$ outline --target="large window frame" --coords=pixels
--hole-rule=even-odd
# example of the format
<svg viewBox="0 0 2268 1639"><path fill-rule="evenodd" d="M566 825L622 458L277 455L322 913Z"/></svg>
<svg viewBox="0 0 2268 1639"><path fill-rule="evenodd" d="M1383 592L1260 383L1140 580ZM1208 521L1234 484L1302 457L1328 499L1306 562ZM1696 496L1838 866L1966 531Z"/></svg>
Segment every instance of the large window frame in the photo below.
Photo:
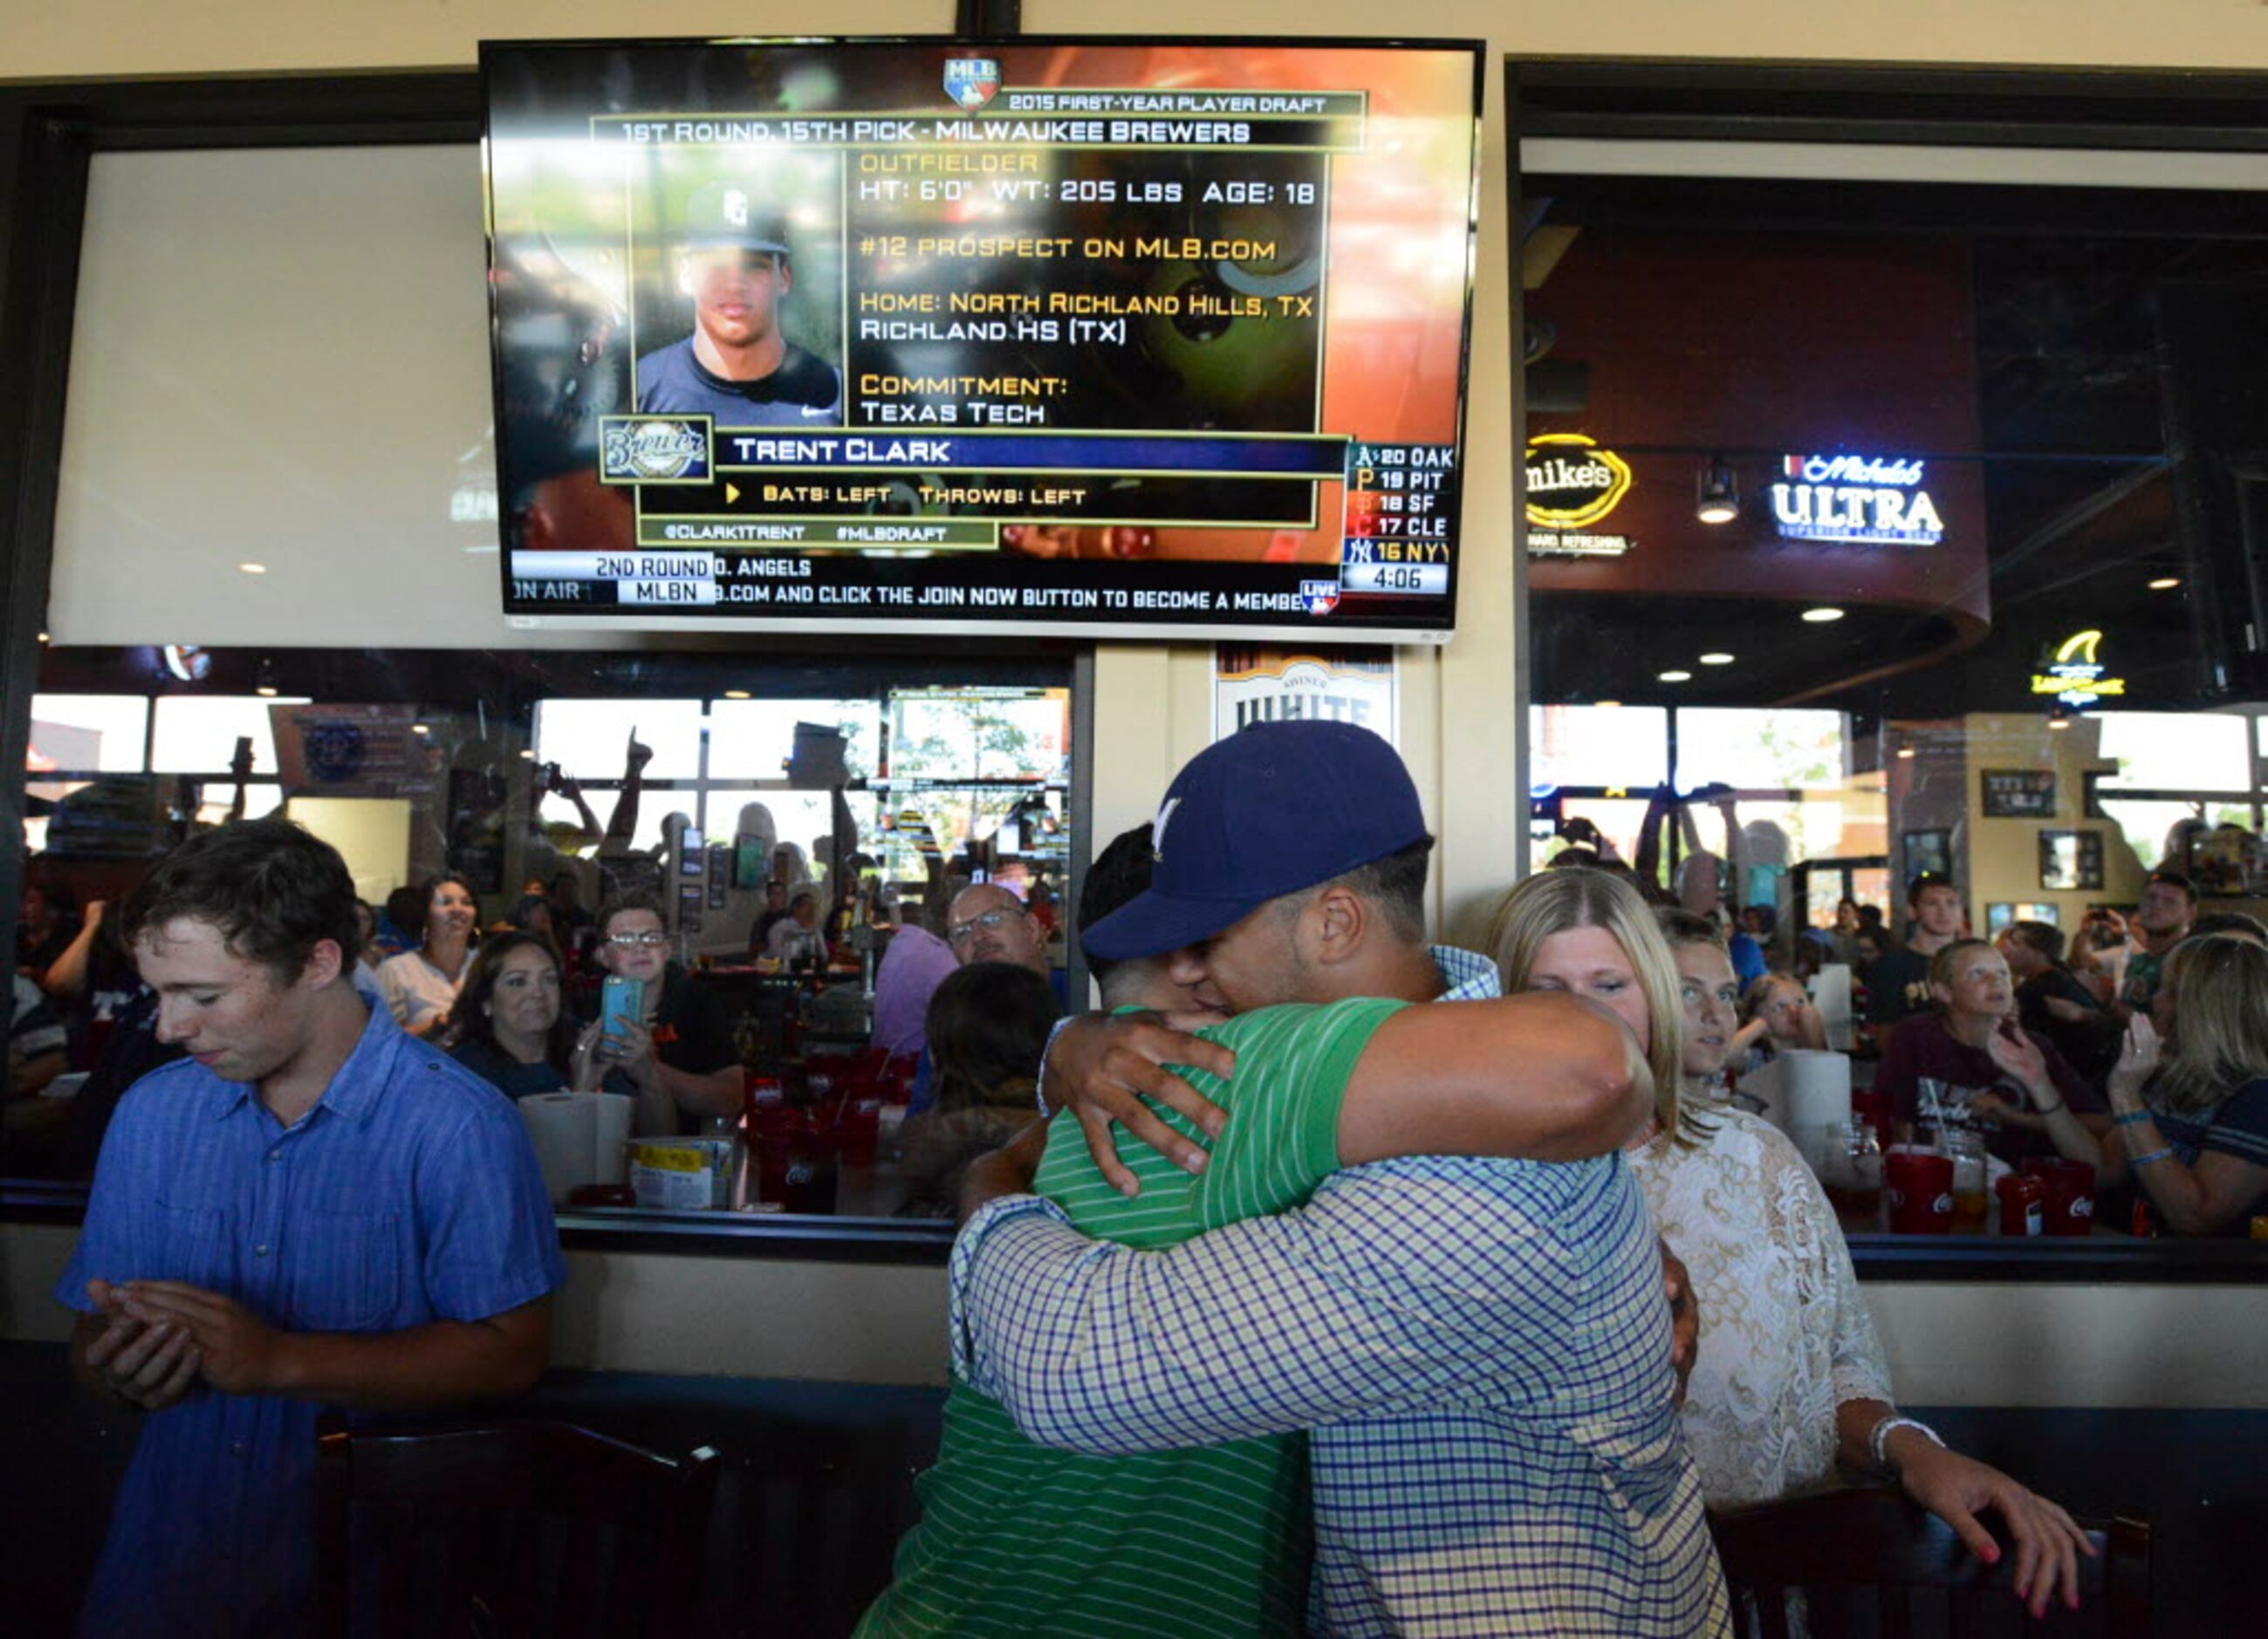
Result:
<svg viewBox="0 0 2268 1639"><path fill-rule="evenodd" d="M470 69L428 71L0 86L0 760L25 768L33 697L40 689L70 362L90 165L96 153L479 144L482 122L480 77ZM630 1223L561 1212L562 1238L570 1248L942 1264L952 1243L950 1222L695 1214ZM1073 837L1085 837L1092 814L1094 654L1091 645L1036 640L1006 646L1062 656L1071 677L1071 763L1066 799ZM84 1205L84 1186L0 1181L0 1218L75 1223ZM998 653L1004 645L898 638L861 645L853 668L865 670L895 654L919 658L924 671ZM24 875L19 849L0 850L0 936L11 943ZM808 668L840 653L837 641L788 638L769 646L782 658ZM28 806L24 779L0 782L0 827L20 838ZM1075 904L1084 878L1084 850L1069 859L1068 900ZM1067 978L1083 991L1085 968L1073 944Z"/></svg>
<svg viewBox="0 0 2268 1639"><path fill-rule="evenodd" d="M1894 144L1924 151L1934 148L2268 153L2263 77L2243 74L2139 74L1962 68L1833 68L1808 65L1545 57L1506 62L1508 220L1524 222L1522 144L1542 138L1803 144ZM1857 1237L1852 1247L1865 1280L2268 1281L2268 1247L2246 1241L1935 1244L1920 1237ZM1514 725L1523 794L1532 763L1529 733L1533 655L1524 484L1515 501L1513 564L1518 658ZM1528 409L1521 371L1513 371L1511 412L1515 469L1523 468ZM1509 280L1513 336L1523 334L1524 293L1517 276ZM2104 792L2105 799L2176 794L2187 801L2197 794ZM1525 826L1519 839L1523 870L1531 864ZM2257 800L2258 788L2225 799L2233 805Z"/></svg>

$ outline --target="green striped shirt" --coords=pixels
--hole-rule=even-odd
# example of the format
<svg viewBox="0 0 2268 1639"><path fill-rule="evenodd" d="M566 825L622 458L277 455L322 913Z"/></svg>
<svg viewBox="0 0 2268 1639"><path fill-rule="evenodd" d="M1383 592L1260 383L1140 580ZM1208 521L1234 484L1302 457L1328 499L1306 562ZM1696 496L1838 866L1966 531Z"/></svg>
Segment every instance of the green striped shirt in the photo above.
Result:
<svg viewBox="0 0 2268 1639"><path fill-rule="evenodd" d="M1093 1639L1298 1633L1305 1621L1307 1463L1303 1436L1278 1436L1133 1457L1099 1458L1046 1450L1022 1437L998 1404L957 1383L947 1399L939 1463L916 1482L924 1517L899 1546L894 1582L861 1621L859 1639L901 1635L1064 1635ZM1226 1223L1299 1206L1336 1166L1339 1104L1358 1058L1381 1021L1405 1003L1366 999L1263 1009L1202 1032L1238 1054L1233 1083L1185 1069L1197 1089L1233 1113L1221 1139L1210 1144L1180 1115L1160 1109L1164 1120L1212 1151L1206 1170L1195 1178L1121 1132L1118 1154L1142 1183L1137 1198L1121 1197L1094 1167L1077 1122L1057 1122L1035 1184L1086 1235L1140 1247L1167 1246Z"/></svg>

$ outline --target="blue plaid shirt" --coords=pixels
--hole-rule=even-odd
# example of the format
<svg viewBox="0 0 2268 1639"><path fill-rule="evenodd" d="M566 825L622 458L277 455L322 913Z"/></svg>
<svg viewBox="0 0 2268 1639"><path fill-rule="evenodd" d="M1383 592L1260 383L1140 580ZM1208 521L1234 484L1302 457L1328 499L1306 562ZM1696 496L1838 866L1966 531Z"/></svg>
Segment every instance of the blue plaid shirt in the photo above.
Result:
<svg viewBox="0 0 2268 1639"><path fill-rule="evenodd" d="M380 1006L320 1101L288 1130L242 1085L186 1059L144 1078L123 1098L106 1136L80 1241L55 1294L65 1305L88 1311L87 1280L174 1279L232 1296L270 1325L302 1332L379 1333L446 1320L482 1320L537 1299L563 1283L564 1269L546 1192L521 1119L492 1087L401 1030ZM312 1590L316 1404L277 1398L225 1395L203 1389L145 1420L79 1627L101 1639L189 1639L297 1631Z"/></svg>
<svg viewBox="0 0 2268 1639"><path fill-rule="evenodd" d="M1163 1251L1138 1252L1080 1237L1050 1202L1026 1195L997 1200L969 1222L955 1246L951 1269L954 1368L981 1392L998 1398L1035 1442L1073 1451L1118 1454L1309 1429L1317 1531L1312 1620L1330 1635L1594 1635L1618 1639L1730 1634L1728 1609L1695 1476L1670 1405L1669 1327L1652 1223L1628 1166L1616 1155L1566 1165L1429 1155L1375 1163L1336 1174L1298 1211L1234 1224ZM1469 952L1435 947L1450 1001L1498 994L1494 965Z"/></svg>

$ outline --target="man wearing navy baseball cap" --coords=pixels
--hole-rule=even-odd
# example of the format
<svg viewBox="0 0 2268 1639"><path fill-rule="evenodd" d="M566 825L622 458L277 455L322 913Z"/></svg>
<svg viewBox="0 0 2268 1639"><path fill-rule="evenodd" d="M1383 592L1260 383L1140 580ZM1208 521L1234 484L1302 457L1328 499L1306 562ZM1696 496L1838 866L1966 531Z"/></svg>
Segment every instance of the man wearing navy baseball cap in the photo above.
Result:
<svg viewBox="0 0 2268 1639"><path fill-rule="evenodd" d="M1291 720L1259 725L1206 749L1179 773L1155 816L1149 888L1084 933L1104 958L1158 957L1198 1004L1238 1015L1220 1034L1318 1003L1323 1018L1362 998L1476 1005L1404 1011L1418 1026L1452 1025L1381 1088L1375 1074L1284 1087L1270 1037L1241 1034L1241 1060L1152 1017L1074 1021L1049 1054L1049 1096L1088 1104L1101 1088L1160 1095L1088 1158L1068 1126L1050 1135L1037 1180L1049 1197L1006 1193L972 1215L956 1248L953 1281L957 1373L1039 1444L1095 1456L1170 1451L1307 1429L1315 1537L1309 1626L1331 1633L1711 1635L1729 1632L1728 1609L1674 1415L1671 1330L1658 1244L1620 1149L1631 1117L1574 1148L1535 1117L1553 1104L1551 1031L1581 1028L1569 1015L1530 1016L1525 1038L1493 1033L1535 997L1504 1000L1486 958L1425 941L1423 897L1431 840L1409 775L1385 741L1347 724ZM1196 1109L1224 1167L1239 1158L1243 1123L1279 1120L1285 1099L1336 1101L1336 1165L1305 1197L1156 1251L1095 1242L1072 1227L1081 1174L1145 1197L1174 1184L1161 1151L1194 1174L1205 1162ZM1159 1510L1155 1491L1123 1499L1184 1563L1211 1553L1199 1508ZM1497 1089L1469 1098L1470 1129L1431 1124L1430 1100L1459 1064L1487 1064ZM1026 1181L1005 1153L972 1170L1007 1190ZM1186 1066L1234 1116L1199 1099L1168 1065ZM1393 1043L1382 1028L1361 1063Z"/></svg>
<svg viewBox="0 0 2268 1639"><path fill-rule="evenodd" d="M688 336L639 358L636 372L637 403L641 413L709 413L718 428L779 425L828 426L841 422L841 379L836 368L784 339L779 313L792 289L791 249L785 220L739 184L714 181L694 191L685 205L674 265L678 289L694 304L694 329Z"/></svg>

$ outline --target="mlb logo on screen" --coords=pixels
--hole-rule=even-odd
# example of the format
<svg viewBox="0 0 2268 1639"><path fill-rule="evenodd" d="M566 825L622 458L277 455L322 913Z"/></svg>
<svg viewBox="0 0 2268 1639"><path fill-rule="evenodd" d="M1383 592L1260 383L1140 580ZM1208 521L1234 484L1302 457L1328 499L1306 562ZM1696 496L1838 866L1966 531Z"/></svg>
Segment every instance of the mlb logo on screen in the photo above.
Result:
<svg viewBox="0 0 2268 1639"><path fill-rule="evenodd" d="M1001 86L999 63L990 59L949 59L944 69L944 87L948 96L965 112L974 113L986 107Z"/></svg>
<svg viewBox="0 0 2268 1639"><path fill-rule="evenodd" d="M1300 592L1306 612L1311 616L1319 616L1329 615L1337 606L1342 585L1336 580L1305 580L1300 582Z"/></svg>

